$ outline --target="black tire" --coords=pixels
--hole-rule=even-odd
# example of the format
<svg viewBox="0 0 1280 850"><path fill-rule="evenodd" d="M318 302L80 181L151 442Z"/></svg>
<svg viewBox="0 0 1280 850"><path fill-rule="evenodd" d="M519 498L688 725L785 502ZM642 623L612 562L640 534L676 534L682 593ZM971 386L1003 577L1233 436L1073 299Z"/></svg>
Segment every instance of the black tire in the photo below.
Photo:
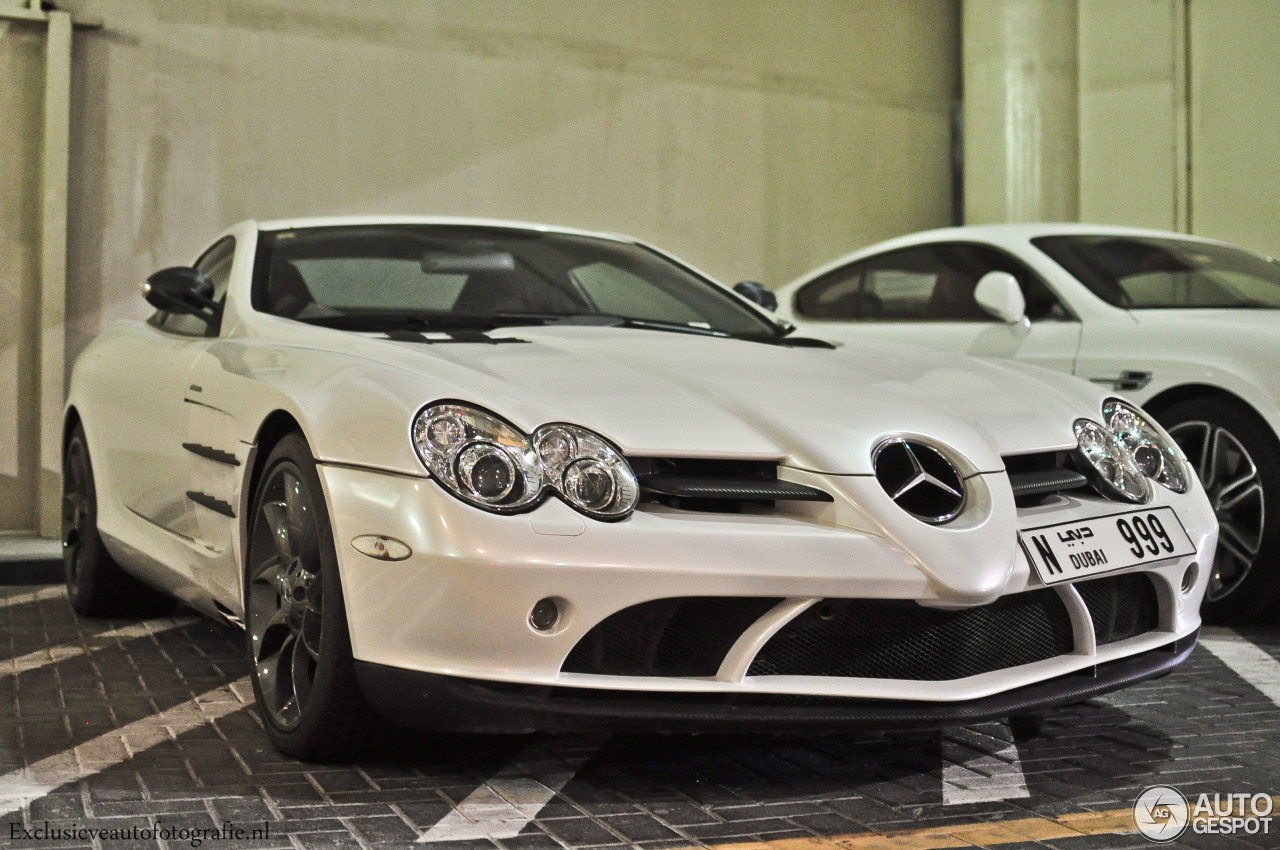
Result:
<svg viewBox="0 0 1280 850"><path fill-rule="evenodd" d="M1246 405L1229 398L1209 397L1182 401L1160 411L1159 420L1179 444L1196 469L1220 523L1219 544L1202 612L1206 622L1240 624L1280 612L1280 516L1273 507L1280 503L1280 442L1261 418Z"/></svg>
<svg viewBox="0 0 1280 850"><path fill-rule="evenodd" d="M1009 716L1008 723L1016 743L1021 743L1032 740L1041 736L1048 712L1038 711Z"/></svg>
<svg viewBox="0 0 1280 850"><path fill-rule="evenodd" d="M253 669L253 685L258 708L273 745L285 755L311 762L348 761L368 746L376 729L384 723L369 708L356 679L330 522L314 460L303 437L295 432L283 437L270 453L255 491L244 577L248 652Z"/></svg>
<svg viewBox="0 0 1280 850"><path fill-rule="evenodd" d="M127 573L114 561L102 542L97 526L96 490L88 447L83 428L77 423L69 436L63 459L62 532L64 572L69 601L78 614L95 617L140 615L174 607L174 602Z"/></svg>

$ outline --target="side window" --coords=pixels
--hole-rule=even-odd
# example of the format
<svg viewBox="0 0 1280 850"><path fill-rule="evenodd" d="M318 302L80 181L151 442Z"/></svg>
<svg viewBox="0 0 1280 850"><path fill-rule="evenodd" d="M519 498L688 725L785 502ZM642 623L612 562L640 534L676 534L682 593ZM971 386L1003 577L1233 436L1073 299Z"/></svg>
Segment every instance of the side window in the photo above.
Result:
<svg viewBox="0 0 1280 850"><path fill-rule="evenodd" d="M901 250L869 260L860 300L859 318L863 320L914 321L961 318L965 283L964 279L940 260L936 246L926 245Z"/></svg>
<svg viewBox="0 0 1280 850"><path fill-rule="evenodd" d="M208 275L214 283L213 301L224 303L235 252L235 240L229 236L216 243L206 251L196 263L194 267ZM157 311L148 322L154 326L169 333L195 337L217 336L219 331L218 326L211 326L195 316Z"/></svg>
<svg viewBox="0 0 1280 850"><path fill-rule="evenodd" d="M981 273L949 246L922 245L891 252L833 272L813 282L798 294L796 305L798 313L804 317L869 321L981 321L994 320L973 301L973 290Z"/></svg>
<svg viewBox="0 0 1280 850"><path fill-rule="evenodd" d="M871 321L939 321L992 322L999 321L980 307L974 299L974 290L981 277L992 270L1012 273L1022 287L1030 320L1071 319L1071 315L1038 276L1012 256L988 246L956 243L915 246L883 255L834 271L811 283L796 295L796 312L806 318Z"/></svg>
<svg viewBox="0 0 1280 850"><path fill-rule="evenodd" d="M1003 251L985 246L969 245L959 246L973 251L974 261L981 270L979 277L989 271L1003 271L1012 274L1017 280L1022 290L1026 304L1026 315L1031 320L1073 320L1073 316L1041 278L1022 262Z"/></svg>
<svg viewBox="0 0 1280 850"><path fill-rule="evenodd" d="M796 313L802 317L827 320L854 319L858 317L858 304L865 264L859 263L840 268L808 284L797 293L794 305Z"/></svg>

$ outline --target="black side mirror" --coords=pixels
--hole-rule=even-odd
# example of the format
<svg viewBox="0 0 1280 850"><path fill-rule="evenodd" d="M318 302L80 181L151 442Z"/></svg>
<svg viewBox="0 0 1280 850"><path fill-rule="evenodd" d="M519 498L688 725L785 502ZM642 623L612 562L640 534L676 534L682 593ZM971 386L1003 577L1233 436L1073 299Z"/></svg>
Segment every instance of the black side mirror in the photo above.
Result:
<svg viewBox="0 0 1280 850"><path fill-rule="evenodd" d="M771 311L777 311L778 301L774 292L759 282L751 281L742 281L733 286L734 291L751 301Z"/></svg>
<svg viewBox="0 0 1280 850"><path fill-rule="evenodd" d="M149 304L164 312L193 315L211 325L219 319L222 306L213 300L214 283L204 272L188 267L171 267L152 274L142 286L142 294Z"/></svg>

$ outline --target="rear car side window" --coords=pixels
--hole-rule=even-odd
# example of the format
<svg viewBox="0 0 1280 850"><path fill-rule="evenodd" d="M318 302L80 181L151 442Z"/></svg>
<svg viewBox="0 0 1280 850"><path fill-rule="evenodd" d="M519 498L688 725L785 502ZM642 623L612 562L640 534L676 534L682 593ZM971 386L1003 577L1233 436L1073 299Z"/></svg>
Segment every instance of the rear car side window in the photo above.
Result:
<svg viewBox="0 0 1280 850"><path fill-rule="evenodd" d="M1031 242L1108 304L1129 309L1230 308L1280 308L1280 263L1233 246L1139 235L1098 234L1039 237Z"/></svg>
<svg viewBox="0 0 1280 850"><path fill-rule="evenodd" d="M973 297L978 280L991 270L1011 273L1021 286L1027 306L1027 316L1032 320L1072 318L1055 294L1019 260L991 246L961 243L945 243L915 246L864 260L838 269L808 284L797 295L795 305L797 314L806 318L867 321L999 321L980 307Z"/></svg>

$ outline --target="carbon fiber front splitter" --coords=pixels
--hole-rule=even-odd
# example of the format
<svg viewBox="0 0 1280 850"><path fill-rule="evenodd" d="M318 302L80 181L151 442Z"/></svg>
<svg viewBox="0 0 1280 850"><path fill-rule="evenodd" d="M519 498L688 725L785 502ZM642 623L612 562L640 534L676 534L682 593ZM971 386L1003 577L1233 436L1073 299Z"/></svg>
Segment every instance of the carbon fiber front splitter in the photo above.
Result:
<svg viewBox="0 0 1280 850"><path fill-rule="evenodd" d="M1080 701L1171 672L1188 658L1196 644L1198 631L1154 650L983 698L956 702L877 700L836 697L608 690L502 683L437 675L356 661L356 670L362 690L376 709L390 719L408 727L479 733L507 733L578 730L716 732L879 730L929 729L983 722Z"/></svg>

